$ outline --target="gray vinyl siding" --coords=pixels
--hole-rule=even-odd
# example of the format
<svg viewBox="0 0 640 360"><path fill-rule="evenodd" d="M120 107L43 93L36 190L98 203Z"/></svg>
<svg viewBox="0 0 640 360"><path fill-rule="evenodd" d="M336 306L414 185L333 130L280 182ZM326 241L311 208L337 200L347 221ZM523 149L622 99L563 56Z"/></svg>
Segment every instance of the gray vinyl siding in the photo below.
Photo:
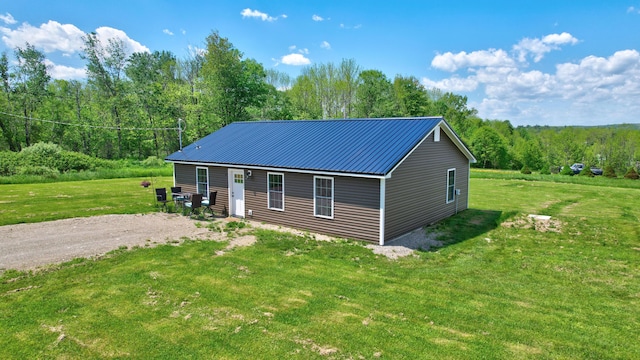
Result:
<svg viewBox="0 0 640 360"><path fill-rule="evenodd" d="M218 214L228 214L228 177L227 168L215 167L208 167L209 183L209 191L207 192L217 191L216 204L214 207L214 211ZM196 193L196 165L175 164L175 186L181 186L183 192ZM208 197L209 193L202 195Z"/></svg>
<svg viewBox="0 0 640 360"><path fill-rule="evenodd" d="M334 186L334 214L333 219L321 218L314 216L313 188L314 184L312 174L291 173L284 172L284 211L269 209L267 201L267 171L252 170L252 176L245 181L245 204L246 214L251 209L253 214L248 219L292 227L298 229L341 237L375 242L379 241L379 180L337 176L333 176Z"/></svg>
<svg viewBox="0 0 640 360"><path fill-rule="evenodd" d="M455 214L456 210L460 211L467 208L468 190L469 160L463 155L446 134L443 130L439 142L434 142L433 134L429 135L404 161L392 174L391 178L386 181L385 198L385 242L409 231L438 221ZM447 169L456 168L455 188L462 190L456 201L446 204L447 178Z"/></svg>

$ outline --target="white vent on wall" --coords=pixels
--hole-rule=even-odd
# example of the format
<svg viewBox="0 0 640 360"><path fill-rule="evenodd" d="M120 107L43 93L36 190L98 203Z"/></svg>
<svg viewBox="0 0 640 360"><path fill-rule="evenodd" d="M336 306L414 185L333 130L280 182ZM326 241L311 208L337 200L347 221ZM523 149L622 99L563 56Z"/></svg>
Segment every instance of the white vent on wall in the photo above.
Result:
<svg viewBox="0 0 640 360"><path fill-rule="evenodd" d="M434 142L439 142L440 140L440 127L439 125L435 127L434 132Z"/></svg>

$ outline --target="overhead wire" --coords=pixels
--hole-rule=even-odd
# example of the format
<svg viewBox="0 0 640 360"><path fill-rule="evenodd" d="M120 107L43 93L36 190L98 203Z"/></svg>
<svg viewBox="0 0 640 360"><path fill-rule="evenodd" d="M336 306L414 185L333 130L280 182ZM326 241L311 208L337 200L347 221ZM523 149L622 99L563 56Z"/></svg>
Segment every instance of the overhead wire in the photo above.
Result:
<svg viewBox="0 0 640 360"><path fill-rule="evenodd" d="M36 118L13 114L2 111L0 111L0 114L23 119L28 120L62 125L79 127L100 129L115 130L140 131L159 131L178 130L181 128L177 127L168 127L148 128L130 127L112 126L100 125L84 124L65 122L56 120L52 120L42 119Z"/></svg>

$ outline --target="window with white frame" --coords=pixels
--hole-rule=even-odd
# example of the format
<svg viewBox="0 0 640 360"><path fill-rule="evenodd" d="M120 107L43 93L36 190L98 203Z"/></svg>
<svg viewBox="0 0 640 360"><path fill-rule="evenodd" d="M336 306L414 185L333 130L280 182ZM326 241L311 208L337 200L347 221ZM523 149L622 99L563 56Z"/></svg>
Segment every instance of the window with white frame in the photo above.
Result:
<svg viewBox="0 0 640 360"><path fill-rule="evenodd" d="M456 172L455 168L453 169L448 169L447 174L447 193L446 202L449 203L455 200L455 172Z"/></svg>
<svg viewBox="0 0 640 360"><path fill-rule="evenodd" d="M270 171L267 175L268 204L268 209L280 210L284 211L284 175L281 173L270 173Z"/></svg>
<svg viewBox="0 0 640 360"><path fill-rule="evenodd" d="M204 198L209 196L208 191L209 188L208 183L208 168L206 167L197 167L196 170L196 185L197 193L199 194L203 194Z"/></svg>
<svg viewBox="0 0 640 360"><path fill-rule="evenodd" d="M334 187L333 178L331 177L314 176L314 215L318 217L333 218L334 202Z"/></svg>

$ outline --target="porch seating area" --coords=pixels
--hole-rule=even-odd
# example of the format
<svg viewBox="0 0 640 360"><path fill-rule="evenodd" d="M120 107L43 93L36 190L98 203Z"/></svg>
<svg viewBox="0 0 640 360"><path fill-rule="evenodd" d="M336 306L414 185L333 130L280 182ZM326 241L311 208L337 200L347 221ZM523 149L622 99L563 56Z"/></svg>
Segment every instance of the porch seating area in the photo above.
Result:
<svg viewBox="0 0 640 360"><path fill-rule="evenodd" d="M155 190L157 203L163 210L168 212L170 211L167 205L167 203L172 201L174 205L173 208L176 212L180 212L184 215L192 216L195 214L201 214L205 217L207 210L210 214L212 218L216 216L214 206L216 205L217 191L210 192L206 198L203 194L183 192L181 187L171 187L171 200L168 199L167 190L166 188L156 188Z"/></svg>

